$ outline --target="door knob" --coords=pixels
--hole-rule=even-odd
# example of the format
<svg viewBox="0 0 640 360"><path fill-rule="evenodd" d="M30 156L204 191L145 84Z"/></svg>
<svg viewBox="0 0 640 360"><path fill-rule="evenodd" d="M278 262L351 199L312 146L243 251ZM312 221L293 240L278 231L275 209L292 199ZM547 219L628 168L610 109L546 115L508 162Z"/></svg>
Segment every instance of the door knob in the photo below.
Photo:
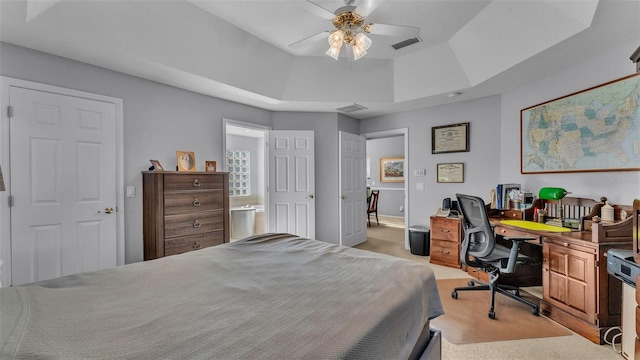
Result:
<svg viewBox="0 0 640 360"><path fill-rule="evenodd" d="M104 212L107 214L111 214L113 212L113 208L109 207L105 208Z"/></svg>
<svg viewBox="0 0 640 360"><path fill-rule="evenodd" d="M342 195L341 198L343 200L347 199L349 197L345 195Z"/></svg>
<svg viewBox="0 0 640 360"><path fill-rule="evenodd" d="M314 197L313 193L312 195L311 193L309 196L308 194L308 199L313 199Z"/></svg>

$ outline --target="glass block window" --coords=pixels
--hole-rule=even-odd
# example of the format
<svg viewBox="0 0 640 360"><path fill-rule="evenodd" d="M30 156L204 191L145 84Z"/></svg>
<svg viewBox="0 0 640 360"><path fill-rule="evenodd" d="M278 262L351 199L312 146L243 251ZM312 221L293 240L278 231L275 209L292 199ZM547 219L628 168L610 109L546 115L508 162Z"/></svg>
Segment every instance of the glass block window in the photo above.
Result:
<svg viewBox="0 0 640 360"><path fill-rule="evenodd" d="M243 150L227 150L226 163L226 168L229 173L229 196L245 196L250 195L250 152Z"/></svg>

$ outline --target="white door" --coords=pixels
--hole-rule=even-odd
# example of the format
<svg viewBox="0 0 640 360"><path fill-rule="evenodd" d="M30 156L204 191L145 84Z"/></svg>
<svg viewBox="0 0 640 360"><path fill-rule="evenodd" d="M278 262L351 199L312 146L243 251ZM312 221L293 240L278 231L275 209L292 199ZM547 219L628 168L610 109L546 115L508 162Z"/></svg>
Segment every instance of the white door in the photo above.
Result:
<svg viewBox="0 0 640 360"><path fill-rule="evenodd" d="M341 201L340 212L340 245L353 246L365 242L367 238L365 217L366 207L366 178L365 169L366 147L366 139L362 136L352 134L340 131L340 138L339 153L340 165L339 175L340 181L340 197Z"/></svg>
<svg viewBox="0 0 640 360"><path fill-rule="evenodd" d="M112 103L16 87L10 87L9 92L10 102L13 112L10 122L10 166L12 206L11 211L11 264L12 284L17 285L82 272L117 266L116 171L116 106Z"/></svg>
<svg viewBox="0 0 640 360"><path fill-rule="evenodd" d="M314 131L269 131L268 147L269 157L269 206L269 232L289 233L308 238L315 238L315 172L314 149Z"/></svg>

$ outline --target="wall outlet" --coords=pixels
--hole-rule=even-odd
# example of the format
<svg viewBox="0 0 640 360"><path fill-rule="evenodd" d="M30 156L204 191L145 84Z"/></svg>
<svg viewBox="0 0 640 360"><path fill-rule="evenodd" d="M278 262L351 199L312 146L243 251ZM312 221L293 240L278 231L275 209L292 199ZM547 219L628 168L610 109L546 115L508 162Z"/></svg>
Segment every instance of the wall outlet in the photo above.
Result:
<svg viewBox="0 0 640 360"><path fill-rule="evenodd" d="M416 183L416 190L424 190L424 183L420 182L418 183Z"/></svg>

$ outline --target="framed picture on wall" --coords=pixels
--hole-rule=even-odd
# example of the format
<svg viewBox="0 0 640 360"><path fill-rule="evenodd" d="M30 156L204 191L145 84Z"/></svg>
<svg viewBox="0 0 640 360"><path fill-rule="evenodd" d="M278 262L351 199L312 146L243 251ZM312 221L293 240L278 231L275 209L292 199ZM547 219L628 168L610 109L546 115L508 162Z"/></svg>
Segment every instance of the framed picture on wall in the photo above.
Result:
<svg viewBox="0 0 640 360"><path fill-rule="evenodd" d="M442 163L437 165L437 183L464 183L464 163Z"/></svg>
<svg viewBox="0 0 640 360"><path fill-rule="evenodd" d="M404 157L390 157L388 158L380 158L380 182L404 182Z"/></svg>
<svg viewBox="0 0 640 360"><path fill-rule="evenodd" d="M444 126L432 127L432 154L460 152L469 152L469 122L466 123L462 123Z"/></svg>
<svg viewBox="0 0 640 360"><path fill-rule="evenodd" d="M178 171L196 171L195 155L194 152L180 151L176 151L177 162L178 166Z"/></svg>

